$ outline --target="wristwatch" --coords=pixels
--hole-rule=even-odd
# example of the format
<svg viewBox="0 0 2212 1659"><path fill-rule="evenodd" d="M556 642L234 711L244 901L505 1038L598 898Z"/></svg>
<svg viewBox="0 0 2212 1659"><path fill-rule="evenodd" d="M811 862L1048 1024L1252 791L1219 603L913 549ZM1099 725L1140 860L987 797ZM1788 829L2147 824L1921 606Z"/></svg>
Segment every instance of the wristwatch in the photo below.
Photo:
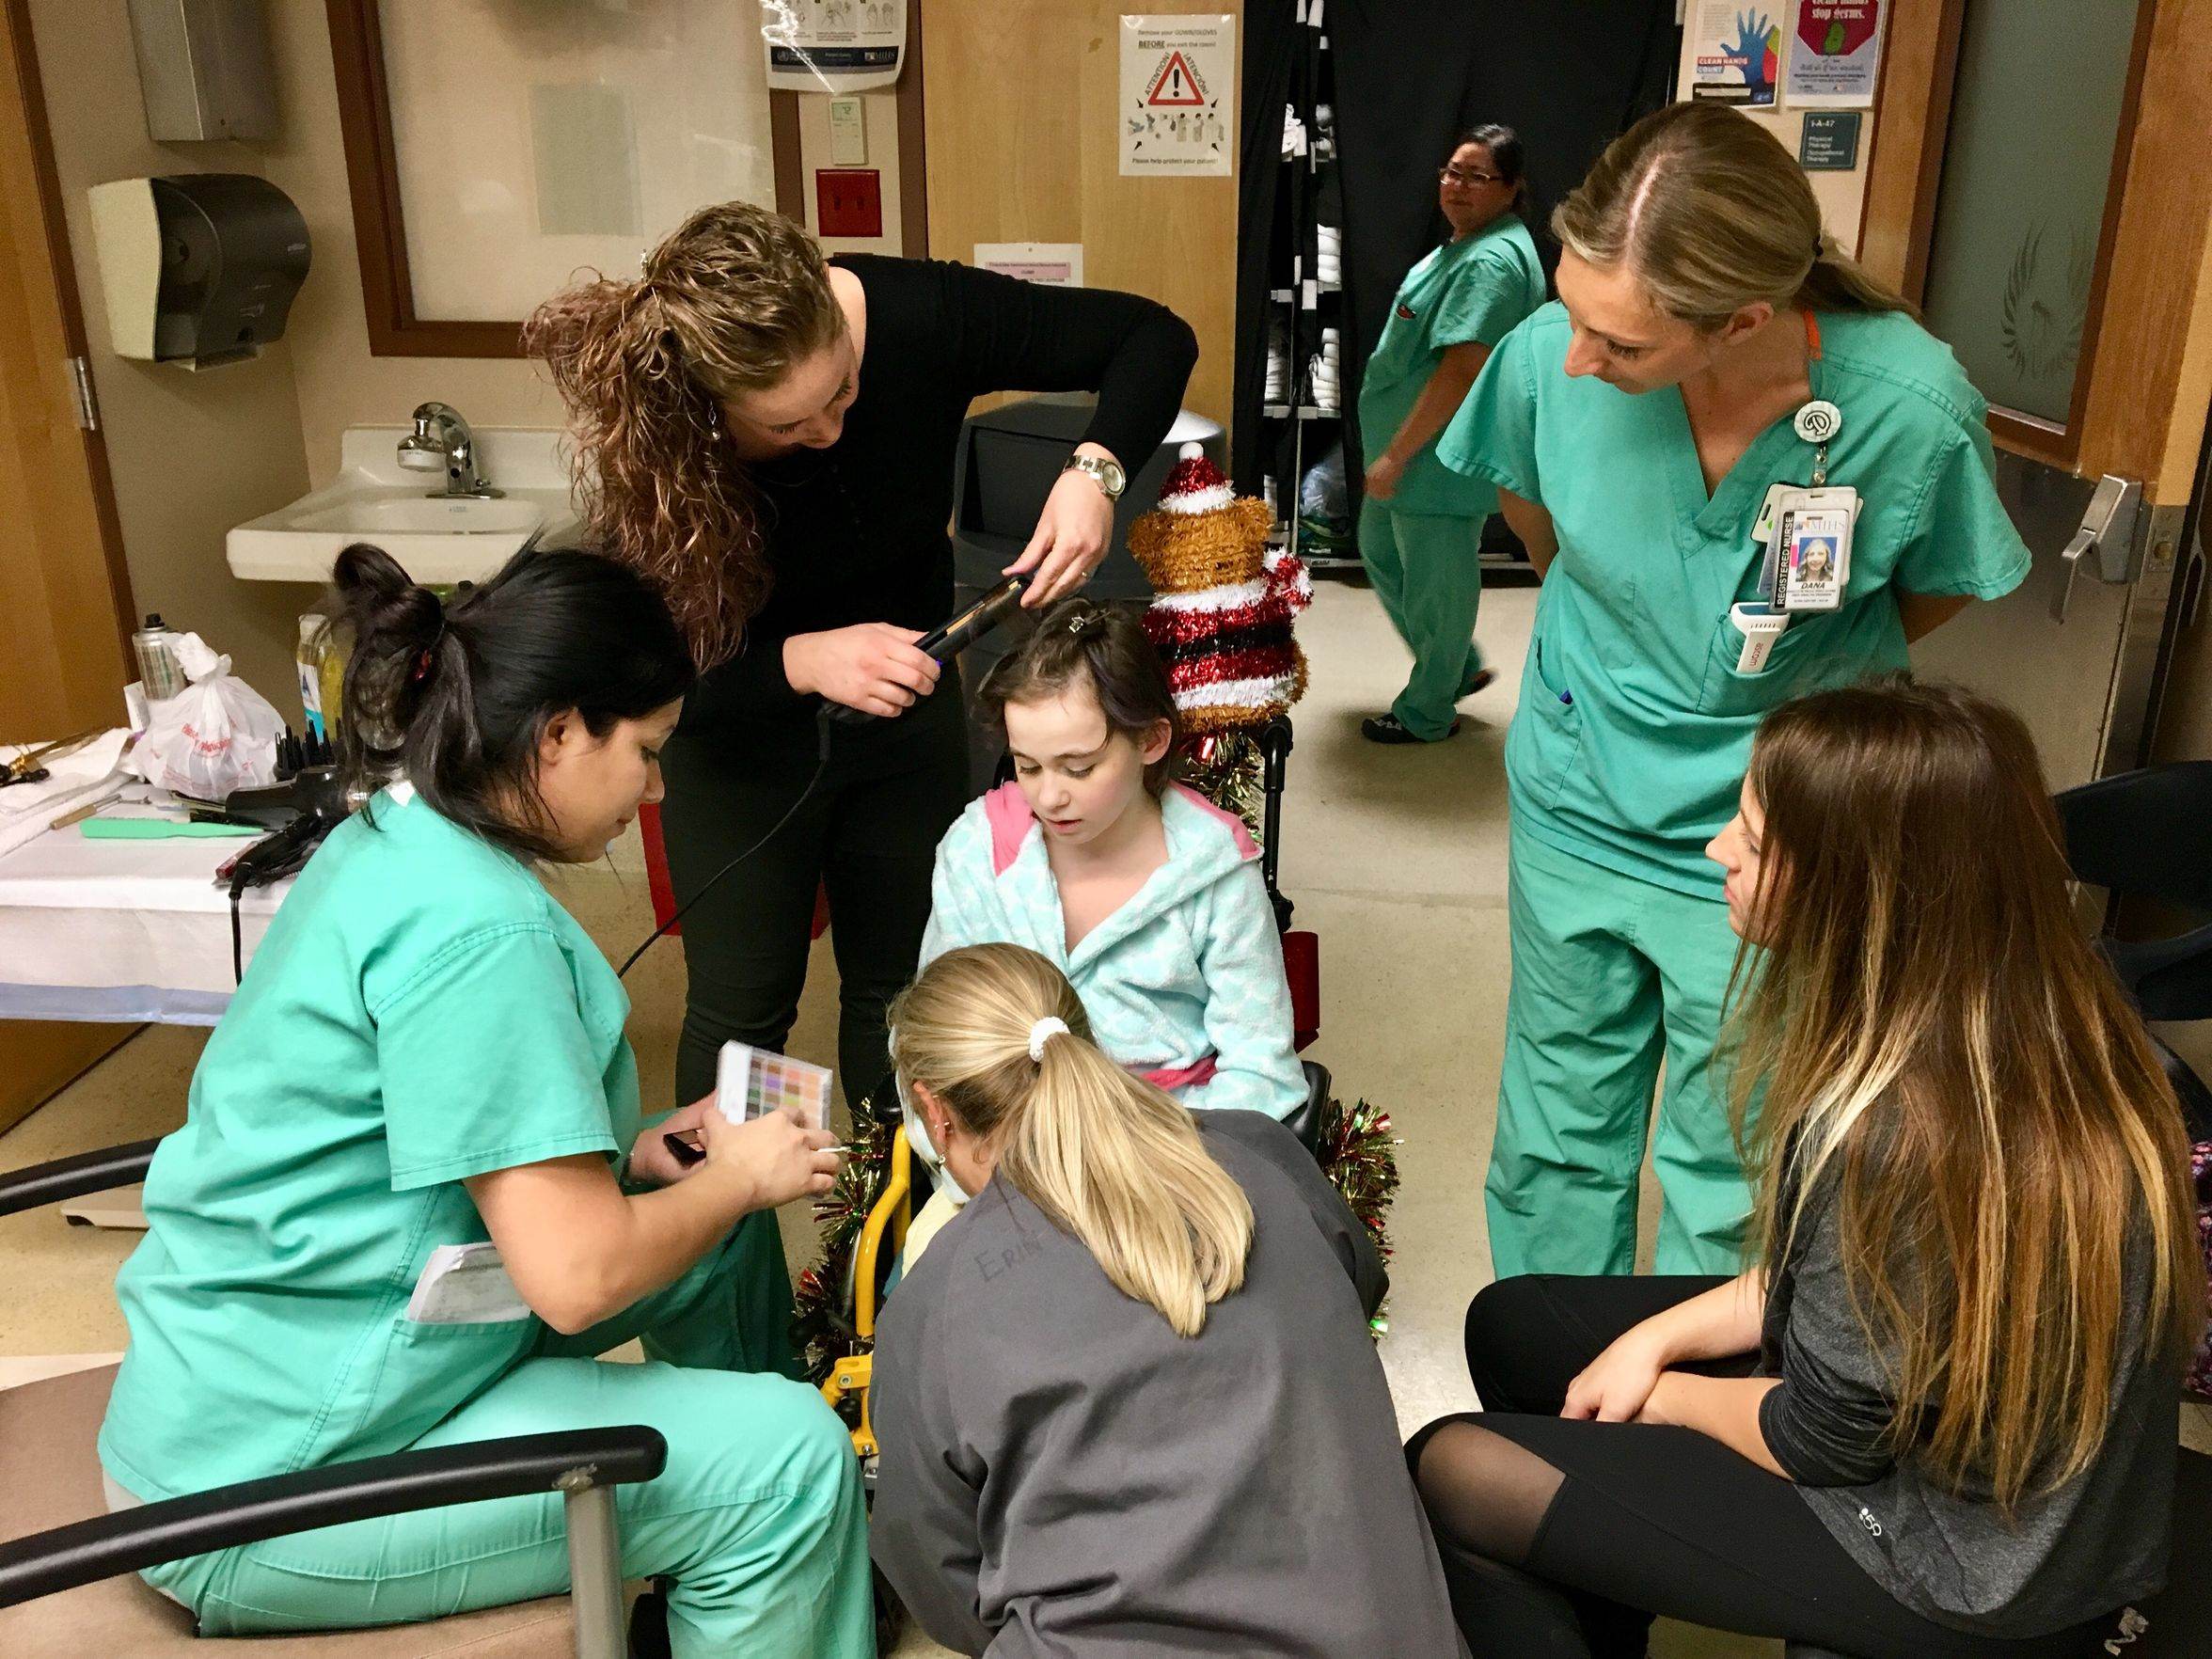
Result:
<svg viewBox="0 0 2212 1659"><path fill-rule="evenodd" d="M1079 471L1091 478L1110 501L1117 501L1126 487L1127 478L1123 467L1112 459L1088 455L1071 455L1062 471Z"/></svg>

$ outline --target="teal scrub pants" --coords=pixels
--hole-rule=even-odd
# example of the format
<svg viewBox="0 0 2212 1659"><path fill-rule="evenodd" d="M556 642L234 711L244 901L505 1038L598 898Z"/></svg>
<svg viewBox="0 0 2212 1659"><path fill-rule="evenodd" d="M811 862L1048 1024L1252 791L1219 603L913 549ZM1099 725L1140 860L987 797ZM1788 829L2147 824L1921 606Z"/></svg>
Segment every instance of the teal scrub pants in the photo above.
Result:
<svg viewBox="0 0 2212 1659"><path fill-rule="evenodd" d="M877 1651L861 1476L846 1430L814 1389L782 1377L744 1372L751 1355L735 1332L743 1228L683 1279L600 1327L570 1338L548 1333L536 1352L417 1442L417 1448L566 1430L642 1423L659 1429L669 1443L667 1468L656 1480L616 1488L625 1578L668 1577L671 1647L678 1659L782 1655L861 1659ZM195 1610L202 1635L226 1635L412 1622L565 1592L570 1584L561 1499L550 1494L408 1513L295 1535L160 1567L145 1577ZM636 1336L651 1357L642 1365L592 1359Z"/></svg>
<svg viewBox="0 0 2212 1659"><path fill-rule="evenodd" d="M1396 513L1387 503L1369 498L1363 502L1358 527L1358 545L1365 569L1391 624L1414 655L1412 673L1390 711L1415 737L1434 741L1449 735L1459 701L1471 694L1484 664L1472 640L1482 590L1479 550L1483 516Z"/></svg>
<svg viewBox="0 0 2212 1659"><path fill-rule="evenodd" d="M1627 1274L1635 1269L1638 1180L1663 1055L1666 1080L1650 1146L1664 1202L1655 1256L1659 1273L1737 1273L1749 1195L1730 1127L1725 1080L1713 1056L1737 944L1722 900L1699 898L1608 870L1528 833L1516 816L1510 834L1509 897L1511 979L1496 1131L1485 1192L1494 1273Z"/></svg>

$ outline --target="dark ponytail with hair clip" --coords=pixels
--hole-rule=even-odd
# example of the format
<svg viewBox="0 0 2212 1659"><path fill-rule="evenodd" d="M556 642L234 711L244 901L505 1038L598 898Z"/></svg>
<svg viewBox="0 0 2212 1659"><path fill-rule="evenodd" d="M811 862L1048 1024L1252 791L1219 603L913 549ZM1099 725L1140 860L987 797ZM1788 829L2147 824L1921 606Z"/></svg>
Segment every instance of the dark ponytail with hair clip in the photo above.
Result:
<svg viewBox="0 0 2212 1659"><path fill-rule="evenodd" d="M437 813L525 860L557 858L535 782L538 741L553 718L573 709L594 736L604 736L619 720L641 719L686 695L695 675L686 641L658 595L636 573L590 552L524 546L490 579L448 603L412 580L387 552L356 543L340 553L332 579L353 639L343 694L343 761L348 785L366 794L403 775Z"/></svg>
<svg viewBox="0 0 2212 1659"><path fill-rule="evenodd" d="M977 701L1003 728L1005 704L1054 698L1078 682L1088 683L1105 717L1109 731L1142 742L1161 719L1170 722L1170 753L1145 768L1146 788L1157 798L1165 788L1180 727L1166 668L1138 617L1130 611L1076 596L1058 602L1046 612L1032 632L991 670L977 691Z"/></svg>

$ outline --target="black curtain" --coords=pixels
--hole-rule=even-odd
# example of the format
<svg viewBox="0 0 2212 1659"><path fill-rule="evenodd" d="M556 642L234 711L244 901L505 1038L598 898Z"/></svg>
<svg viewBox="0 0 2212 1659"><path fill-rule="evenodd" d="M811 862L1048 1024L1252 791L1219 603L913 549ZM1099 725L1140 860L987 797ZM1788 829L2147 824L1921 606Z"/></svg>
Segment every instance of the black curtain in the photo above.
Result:
<svg viewBox="0 0 2212 1659"><path fill-rule="evenodd" d="M1231 476L1240 494L1258 495L1262 476L1269 468L1262 418L1269 298L1274 251L1285 229L1278 223L1288 206L1281 152L1285 105L1304 90L1305 27L1295 21L1294 0L1254 0L1242 17L1236 349L1232 394Z"/></svg>
<svg viewBox="0 0 2212 1659"><path fill-rule="evenodd" d="M1398 286L1411 266L1440 242L1446 229L1436 205L1436 175L1459 133L1484 121L1503 121L1523 137L1530 192L1529 221L1549 272L1557 255L1546 228L1552 207L1575 185L1609 139L1668 99L1679 47L1671 0L1327 0L1326 22L1335 57L1335 103L1342 179L1343 365L1347 472L1356 497L1364 456L1355 414L1361 379ZM1245 329L1248 269L1240 279L1240 339L1251 359L1256 415L1265 336ZM1260 32L1256 12L1289 14L1289 0L1272 0L1247 10L1247 39ZM1246 122L1263 106L1280 123L1280 96L1266 104L1247 97ZM1246 180L1262 171L1251 148L1245 151Z"/></svg>

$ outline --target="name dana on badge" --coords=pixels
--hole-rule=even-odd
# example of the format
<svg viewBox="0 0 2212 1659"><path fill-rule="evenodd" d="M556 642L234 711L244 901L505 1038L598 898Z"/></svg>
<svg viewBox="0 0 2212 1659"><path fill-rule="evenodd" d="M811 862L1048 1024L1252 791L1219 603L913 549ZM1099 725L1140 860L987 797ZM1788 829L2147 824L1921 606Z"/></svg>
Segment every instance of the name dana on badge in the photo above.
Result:
<svg viewBox="0 0 2212 1659"><path fill-rule="evenodd" d="M1765 562L1758 591L1778 611L1788 614L1835 610L1841 607L1849 580L1853 529L1859 503L1856 490L1847 487L1802 489L1777 486L1759 516L1768 527Z"/></svg>

